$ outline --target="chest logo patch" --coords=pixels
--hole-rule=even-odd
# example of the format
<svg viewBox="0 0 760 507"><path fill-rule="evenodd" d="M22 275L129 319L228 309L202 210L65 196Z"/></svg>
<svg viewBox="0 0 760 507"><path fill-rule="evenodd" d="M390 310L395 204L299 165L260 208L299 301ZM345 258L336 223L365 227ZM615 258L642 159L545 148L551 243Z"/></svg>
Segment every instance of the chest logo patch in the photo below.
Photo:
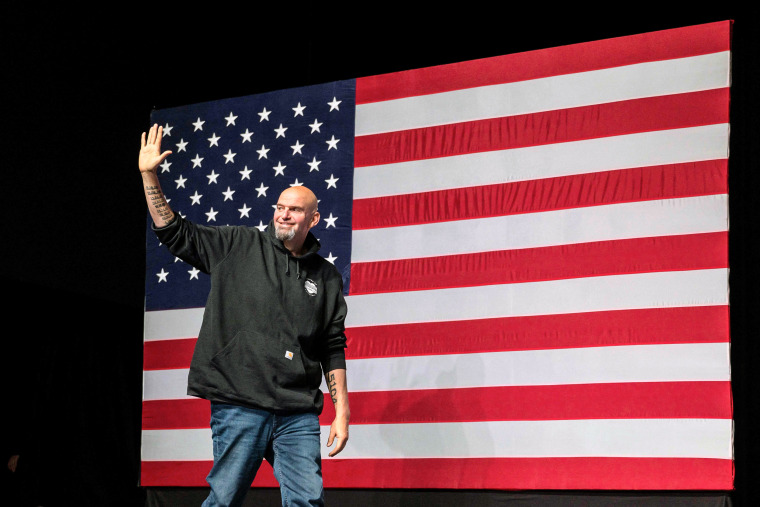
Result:
<svg viewBox="0 0 760 507"><path fill-rule="evenodd" d="M304 287L307 293L311 296L316 296L317 294L317 286L315 282L310 279L306 279L304 285Z"/></svg>

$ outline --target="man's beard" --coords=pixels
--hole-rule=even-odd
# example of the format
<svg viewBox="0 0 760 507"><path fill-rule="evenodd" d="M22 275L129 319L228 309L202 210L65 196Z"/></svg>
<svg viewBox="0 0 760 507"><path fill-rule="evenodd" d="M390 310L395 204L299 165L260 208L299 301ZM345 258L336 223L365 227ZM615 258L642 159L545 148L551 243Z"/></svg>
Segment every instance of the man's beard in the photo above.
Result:
<svg viewBox="0 0 760 507"><path fill-rule="evenodd" d="M293 239L295 235L295 229L293 228L288 229L280 228L276 223L275 228L275 237L281 241L288 241Z"/></svg>

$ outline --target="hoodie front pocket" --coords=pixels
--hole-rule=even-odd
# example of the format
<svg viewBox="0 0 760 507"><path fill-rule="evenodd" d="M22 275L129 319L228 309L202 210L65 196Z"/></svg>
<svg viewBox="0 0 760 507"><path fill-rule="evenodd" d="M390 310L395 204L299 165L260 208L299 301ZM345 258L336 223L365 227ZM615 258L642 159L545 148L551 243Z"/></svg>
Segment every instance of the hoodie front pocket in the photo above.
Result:
<svg viewBox="0 0 760 507"><path fill-rule="evenodd" d="M257 399L262 396L272 399L278 399L283 389L302 388L307 384L306 373L301 358L301 352L298 344L288 344L279 337L248 330L242 330L236 334L232 341L211 359L211 363L231 390L240 396L251 399Z"/></svg>

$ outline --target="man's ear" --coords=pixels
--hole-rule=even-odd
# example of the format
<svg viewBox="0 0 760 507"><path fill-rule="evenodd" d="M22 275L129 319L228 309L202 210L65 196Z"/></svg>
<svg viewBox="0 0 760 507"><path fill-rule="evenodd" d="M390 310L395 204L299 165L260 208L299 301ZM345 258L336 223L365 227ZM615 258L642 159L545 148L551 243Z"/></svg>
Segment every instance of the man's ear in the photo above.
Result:
<svg viewBox="0 0 760 507"><path fill-rule="evenodd" d="M309 228L314 228L312 227L316 226L320 219L320 215L319 211L315 211L315 212L312 217L311 222L309 226Z"/></svg>

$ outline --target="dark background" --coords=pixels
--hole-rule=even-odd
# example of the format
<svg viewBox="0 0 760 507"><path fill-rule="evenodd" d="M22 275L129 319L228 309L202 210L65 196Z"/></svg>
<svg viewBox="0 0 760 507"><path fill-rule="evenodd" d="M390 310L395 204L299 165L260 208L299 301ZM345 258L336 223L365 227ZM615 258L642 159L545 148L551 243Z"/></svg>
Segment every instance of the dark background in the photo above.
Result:
<svg viewBox="0 0 760 507"><path fill-rule="evenodd" d="M405 12L411 5L352 6L330 5L234 10L211 4L154 7L135 3L128 8L97 6L78 12L60 7L4 7L0 13L2 69L2 232L0 276L3 286L2 376L7 397L3 433L3 454L16 450L44 481L33 489L48 496L44 505L143 505L147 492L138 487L144 279L145 205L136 165L140 134L148 128L151 110L313 84L723 20L734 19L730 173L732 366L735 416L736 490L731 496L735 505L748 505L758 476L755 456L758 449L757 356L758 293L755 242L758 232L755 192L758 181L758 59L760 18L753 8L722 4L685 13L661 12L642 5L615 5L596 13L579 11L578 4L564 12L543 5L520 12L467 5L446 8L432 5L414 15ZM464 501L464 495L423 493L390 502L396 504L453 505ZM464 503L493 501L480 495Z"/></svg>

